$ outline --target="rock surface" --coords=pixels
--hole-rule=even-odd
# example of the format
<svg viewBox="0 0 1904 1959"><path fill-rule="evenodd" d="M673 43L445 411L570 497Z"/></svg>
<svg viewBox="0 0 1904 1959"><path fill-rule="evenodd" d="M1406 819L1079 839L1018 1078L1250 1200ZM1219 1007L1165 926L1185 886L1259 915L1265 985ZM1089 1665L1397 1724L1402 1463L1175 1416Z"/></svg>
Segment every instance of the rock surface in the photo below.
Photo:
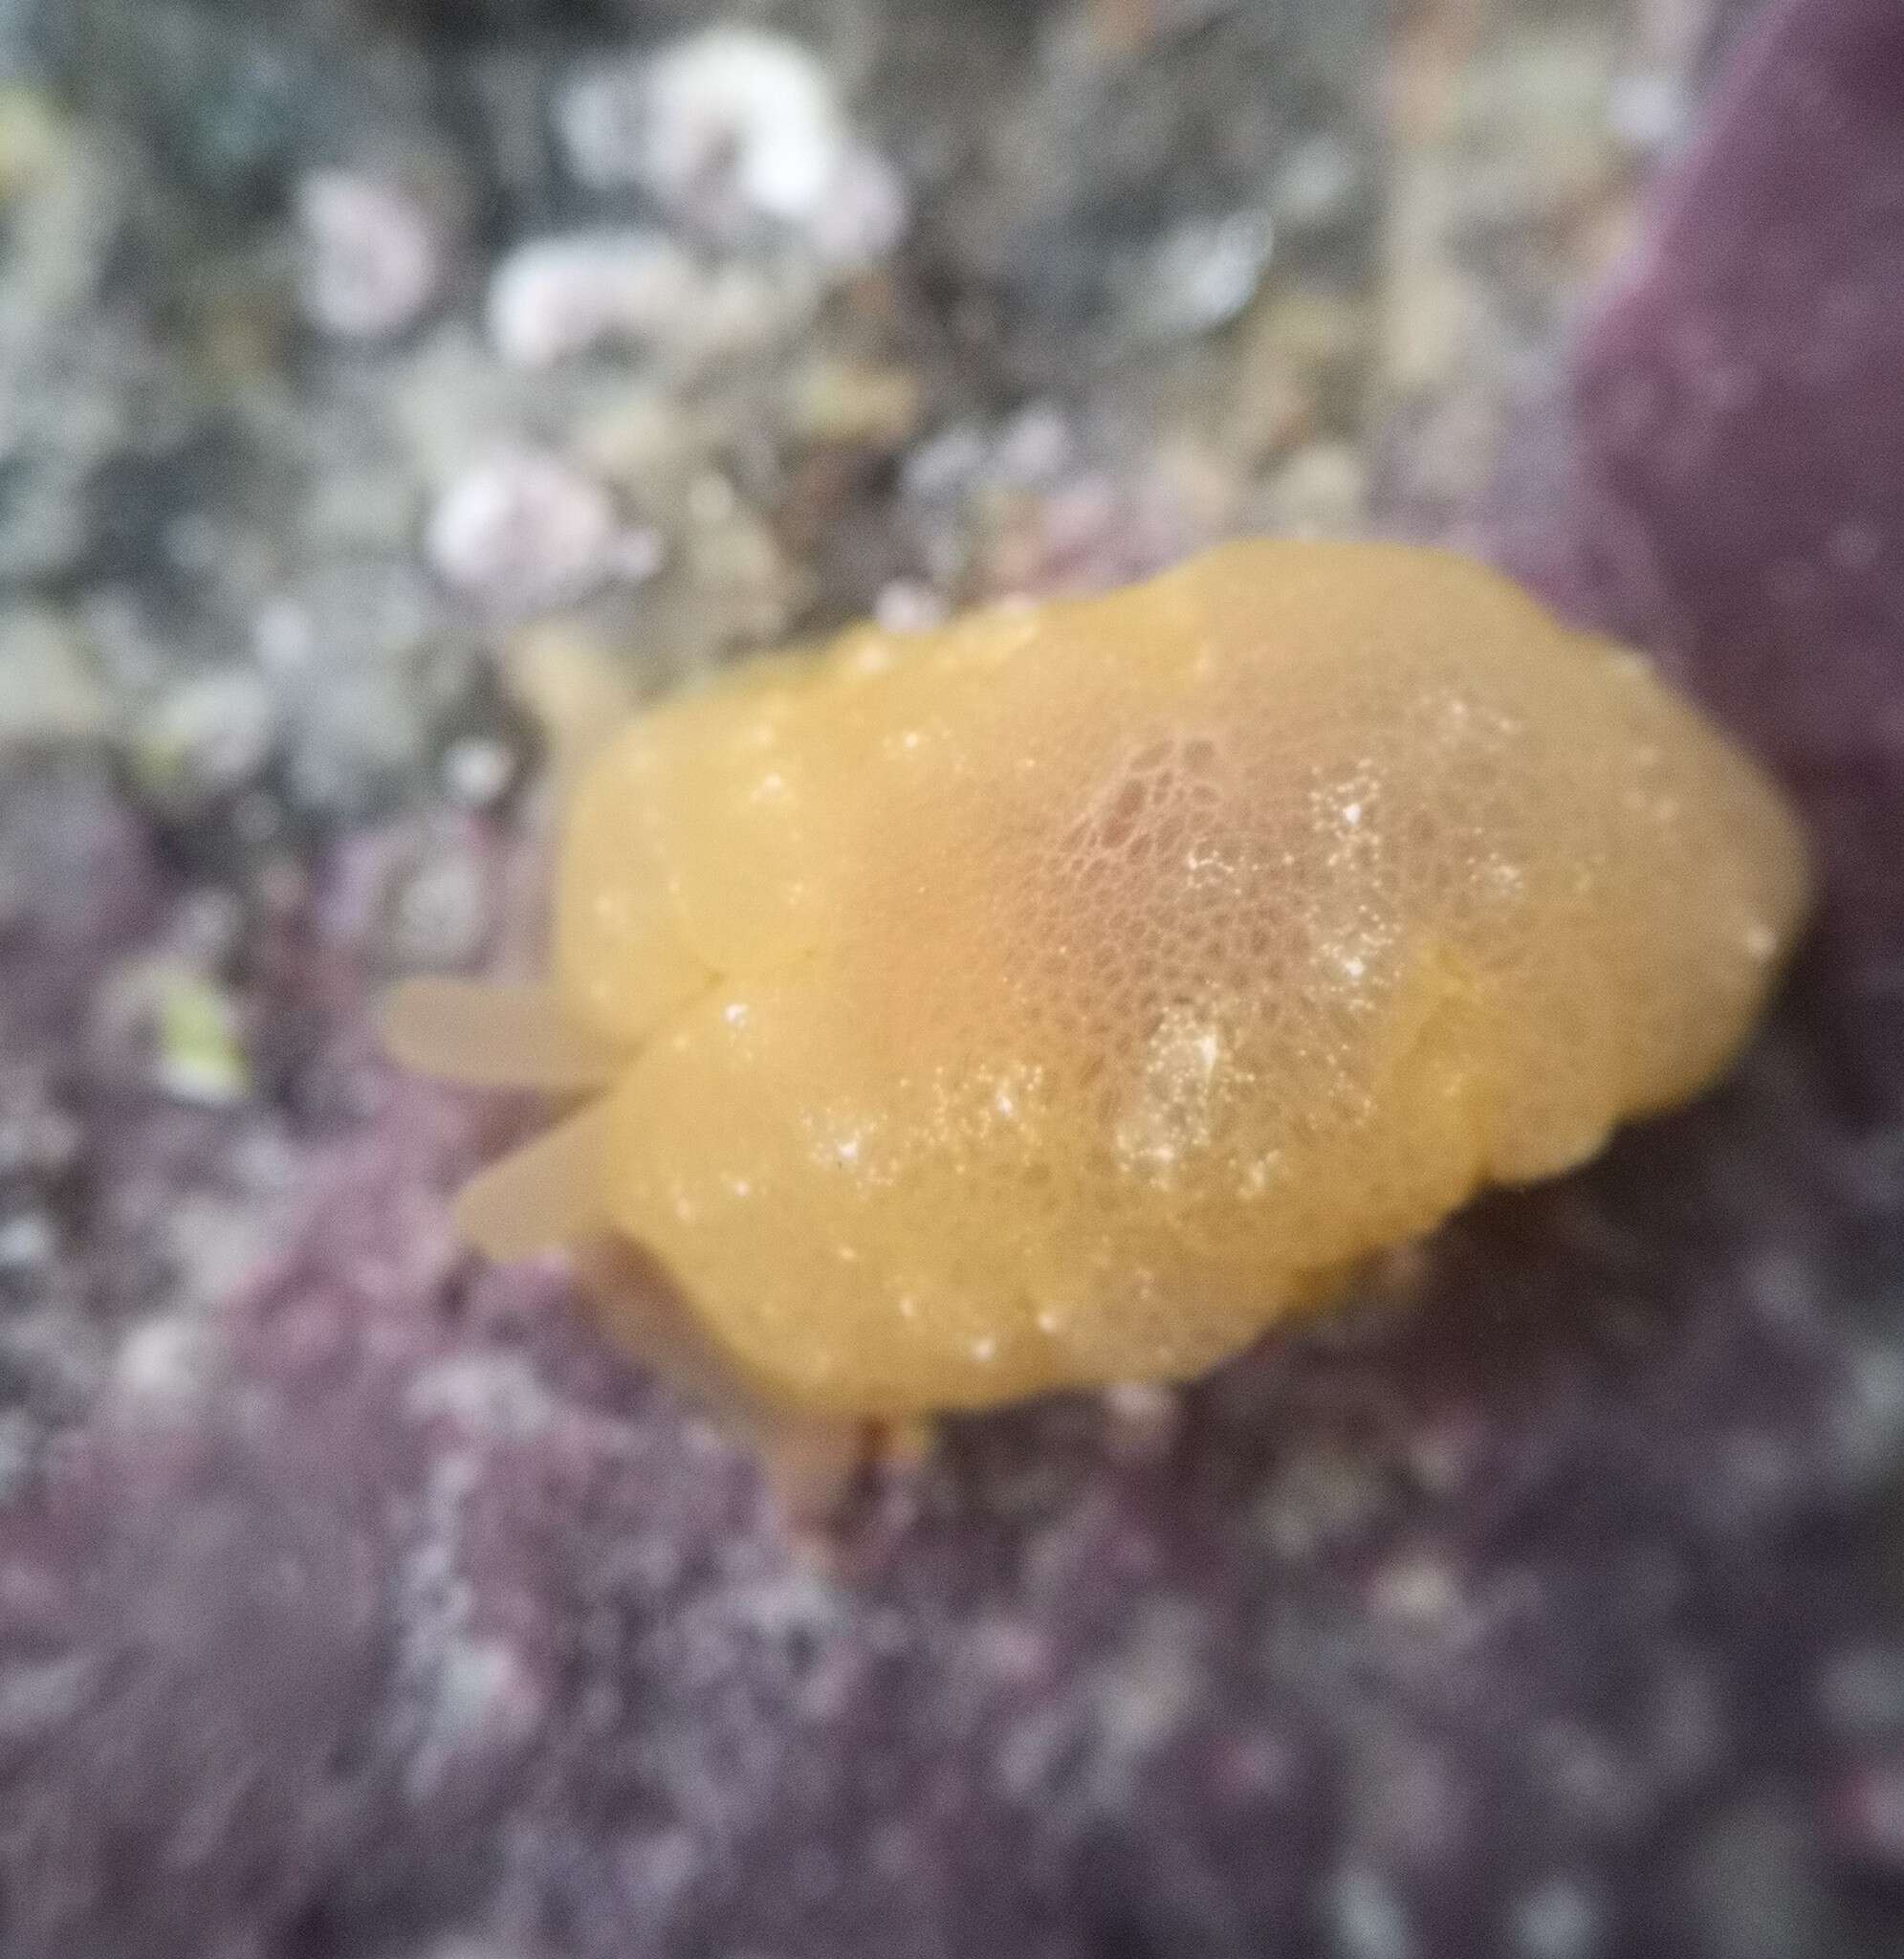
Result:
<svg viewBox="0 0 1904 1959"><path fill-rule="evenodd" d="M286 4L223 42L183 0L98 64L75 114L36 70L0 113L0 178L43 286L0 321L8 390L59 384L98 409L56 451L36 422L22 463L52 530L9 548L28 603L79 634L120 732L0 766L0 1950L31 1959L562 1959L1173 1955L1878 1955L1904 1937L1904 671L1899 670L1904 45L1880 0L1780 0L1734 49L1557 386L1543 386L1566 304L1652 166L1607 106L1634 42L1606 8L1422 9L1411 41L1312 46L1321 88L1266 188L1258 121L1195 169L1153 212L1147 251L1240 200L1276 232L1261 292L1217 339L1209 318L1043 402L1005 381L1095 363L1121 331L1117 282L1037 286L1044 237L1101 268L1098 231L954 142L1033 43L1019 120L1051 116L1067 63L1100 63L1097 122L1050 134L1061 160L1182 100L1144 78L1225 64L1173 41L1299 11L1128 3L973 11L964 48L937 49L930 9L896 6L848 124L908 174L915 229L890 267L721 376L560 364L530 386L484 349L481 277L375 351L298 339L296 265L230 218L322 162L306 122L428 137L491 193L494 257L551 229L654 219L567 185L533 135L560 79L512 46L503 9L392 8L318 100L286 85L342 11ZM537 803L515 789L534 753L501 657L626 643L648 685L800 617L1121 577L1216 532L1324 508L1348 527L1376 520L1480 538L1564 604L1654 646L1784 768L1812 821L1831 908L1774 1025L1729 1087L1555 1187L1484 1204L1389 1275L1361 1310L1174 1395L1139 1392L956 1423L928 1462L866 1489L828 1570L788 1545L744 1453L589 1334L554 1271L473 1269L448 1241L443 1196L517 1118L393 1078L372 1053L366 1003L392 969L504 959L533 932ZM503 628L427 583L425 513L500 439L539 443L669 534L665 569ZM208 671L244 673L268 699L263 738L156 742L156 708ZM1697 92L1706 42L1670 7L1642 12L1642 107ZM119 188L120 245L57 227L66 151ZM1407 293L1444 311L1381 314L1373 218L1386 198L1410 208ZM545 11L557 46L649 45L606 2ZM1390 163L1347 104L1379 52L1405 121ZM841 7L779 9L845 91ZM440 131L419 106L422 48L461 107ZM1539 85L1548 113L1519 168L1514 104ZM168 177L124 165L159 119ZM208 277L164 293L166 238ZM53 21L98 31L104 0L73 0ZM915 64L961 78L918 103ZM61 339L77 290L95 329Z"/></svg>

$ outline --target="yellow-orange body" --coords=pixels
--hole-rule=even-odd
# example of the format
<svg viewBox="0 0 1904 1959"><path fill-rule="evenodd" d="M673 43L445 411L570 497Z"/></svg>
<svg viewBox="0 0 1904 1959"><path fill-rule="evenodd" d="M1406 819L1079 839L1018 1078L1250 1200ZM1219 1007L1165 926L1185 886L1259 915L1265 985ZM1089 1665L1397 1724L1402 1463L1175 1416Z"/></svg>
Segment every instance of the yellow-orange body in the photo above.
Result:
<svg viewBox="0 0 1904 1959"><path fill-rule="evenodd" d="M1497 575L1449 556L1396 546L1251 543L1219 549L1147 584L1099 599L991 609L917 636L858 629L820 655L765 659L640 716L606 741L578 784L561 841L551 990L505 1012L441 996L397 1014L450 1069L589 1090L583 1112L473 1187L463 1215L477 1240L502 1251L606 1231L651 1252L740 1377L790 1406L883 1418L1003 1400L1057 1386L1187 1376L1237 1349L1377 1249L1423 1234L1482 1184L1547 1178L1592 1155L1617 1121L1682 1100L1715 1078L1744 1039L1806 909L1805 852L1789 813L1760 771L1632 653L1564 627Z"/></svg>

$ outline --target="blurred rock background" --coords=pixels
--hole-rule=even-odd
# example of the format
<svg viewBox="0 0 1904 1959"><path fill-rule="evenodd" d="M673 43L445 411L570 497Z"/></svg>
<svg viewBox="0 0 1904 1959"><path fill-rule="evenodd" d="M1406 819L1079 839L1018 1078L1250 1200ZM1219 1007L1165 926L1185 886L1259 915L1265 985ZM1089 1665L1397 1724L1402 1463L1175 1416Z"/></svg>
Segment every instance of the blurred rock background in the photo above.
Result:
<svg viewBox="0 0 1904 1959"><path fill-rule="evenodd" d="M919 621L981 597L1105 586L1239 530L1498 539L1504 470L1554 418L1585 297L1626 248L1756 8L1692 0L7 0L0 13L0 1948L11 1954L257 1959L1252 1954L1823 1955L1894 1950L1904 1929L1904 1678L1895 1507L1904 1428L1896 1124L1841 1111L1845 1057L1811 983L1742 1084L1550 1192L1483 1206L1358 1313L1199 1386L959 1423L930 1463L868 1493L828 1574L789 1549L743 1452L592 1339L553 1274L474 1270L448 1241L443 1194L519 1116L394 1079L374 1054L366 1003L396 974L520 963L535 945L546 800L537 707L600 657L649 694L737 653L869 614ZM1558 477L1530 468L1516 535L1565 504Z"/></svg>

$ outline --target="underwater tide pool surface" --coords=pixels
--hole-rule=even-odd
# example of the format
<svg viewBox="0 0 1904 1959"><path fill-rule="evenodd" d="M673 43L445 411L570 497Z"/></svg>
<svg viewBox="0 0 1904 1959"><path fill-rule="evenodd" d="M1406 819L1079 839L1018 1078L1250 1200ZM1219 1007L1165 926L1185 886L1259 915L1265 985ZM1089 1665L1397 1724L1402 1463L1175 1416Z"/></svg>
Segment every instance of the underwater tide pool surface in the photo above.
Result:
<svg viewBox="0 0 1904 1959"><path fill-rule="evenodd" d="M1904 722L1897 622L1904 614L1904 27L1876 1L1418 9L1399 37L1361 8L768 6L741 24L709 7L492 6L43 2L0 18L0 397L9 445L0 538L0 1951L147 1959L963 1959L1307 1952L1359 1959L1884 1955L1904 1914L1904 1627L1895 1551L1904 1442ZM1426 537L1497 562L1570 622L1637 648L1781 785L1811 848L1817 913L1774 1005L1720 1085L1540 1188L1484 1196L1322 1315L1177 1388L1148 1381L948 1420L930 1450L863 1478L821 1553L789 1536L748 1443L590 1325L559 1263L475 1260L451 1227L457 1189L534 1134L545 1110L420 1083L380 1055L375 1002L405 976L533 977L554 844L543 710L577 707L605 649L646 702L683 696L741 654L870 618L927 632L977 603L1120 590L1231 534Z"/></svg>

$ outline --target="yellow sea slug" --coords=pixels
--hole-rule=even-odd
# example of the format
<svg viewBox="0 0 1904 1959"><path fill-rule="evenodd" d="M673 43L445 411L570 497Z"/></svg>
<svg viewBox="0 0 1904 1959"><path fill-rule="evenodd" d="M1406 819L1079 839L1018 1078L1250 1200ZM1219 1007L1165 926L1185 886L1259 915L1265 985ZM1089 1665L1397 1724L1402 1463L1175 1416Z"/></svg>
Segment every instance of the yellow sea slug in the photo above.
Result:
<svg viewBox="0 0 1904 1959"><path fill-rule="evenodd" d="M460 1211L471 1239L498 1255L594 1239L636 1244L662 1265L711 1344L759 1396L796 1409L880 1419L995 1403L1056 1387L1194 1375L1335 1287L1368 1254L1428 1231L1480 1186L1549 1178L1593 1155L1618 1121L1678 1102L1714 1079L1743 1041L1806 908L1806 856L1791 816L1760 770L1630 651L1564 627L1497 574L1443 553L1389 545L1250 542L1218 549L1148 583L1100 599L992 608L916 636L856 629L819 656L757 661L615 732L580 779L561 844L551 982L526 991L417 981L391 1004L392 1044L408 1059L471 1080L533 1084L587 1097L558 1127L475 1180Z"/></svg>

